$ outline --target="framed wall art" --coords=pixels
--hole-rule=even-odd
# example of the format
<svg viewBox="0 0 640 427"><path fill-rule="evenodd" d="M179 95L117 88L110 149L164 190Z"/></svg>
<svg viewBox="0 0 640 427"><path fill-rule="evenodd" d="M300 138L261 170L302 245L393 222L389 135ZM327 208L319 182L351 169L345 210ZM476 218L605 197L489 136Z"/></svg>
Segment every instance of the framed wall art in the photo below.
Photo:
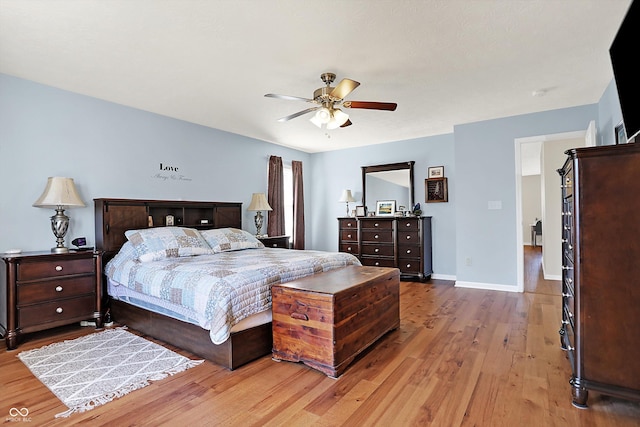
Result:
<svg viewBox="0 0 640 427"><path fill-rule="evenodd" d="M438 166L434 167L429 167L428 170L428 179L437 178L443 178L444 176L444 166Z"/></svg>
<svg viewBox="0 0 640 427"><path fill-rule="evenodd" d="M395 200L386 200L382 201L377 201L376 208L376 216L393 216L395 213Z"/></svg>
<svg viewBox="0 0 640 427"><path fill-rule="evenodd" d="M425 202L429 203L444 202L448 202L448 191L447 178L431 178L425 180Z"/></svg>

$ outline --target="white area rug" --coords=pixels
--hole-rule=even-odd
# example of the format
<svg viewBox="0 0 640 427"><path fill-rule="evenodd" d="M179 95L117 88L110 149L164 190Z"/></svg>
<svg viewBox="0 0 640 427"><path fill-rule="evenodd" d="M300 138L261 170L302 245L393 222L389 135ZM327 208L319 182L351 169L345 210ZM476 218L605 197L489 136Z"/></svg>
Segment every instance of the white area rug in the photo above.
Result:
<svg viewBox="0 0 640 427"><path fill-rule="evenodd" d="M109 402L130 392L147 386L150 382L162 379L200 364L204 360L191 360L161 346L129 332L122 328L106 330L72 340L51 344L38 349L21 352L17 356L43 384L47 386L69 409L55 417L67 417L76 412L83 412Z"/></svg>

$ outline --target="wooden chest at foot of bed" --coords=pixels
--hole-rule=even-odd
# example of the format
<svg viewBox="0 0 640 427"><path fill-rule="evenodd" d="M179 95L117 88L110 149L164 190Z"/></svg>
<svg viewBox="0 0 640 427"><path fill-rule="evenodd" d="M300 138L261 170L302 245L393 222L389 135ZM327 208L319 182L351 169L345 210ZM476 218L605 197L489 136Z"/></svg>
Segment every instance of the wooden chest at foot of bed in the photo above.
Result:
<svg viewBox="0 0 640 427"><path fill-rule="evenodd" d="M273 338L273 359L304 363L332 377L341 375L354 358L388 332L399 327L399 270L395 268L349 266L277 285L272 286Z"/></svg>

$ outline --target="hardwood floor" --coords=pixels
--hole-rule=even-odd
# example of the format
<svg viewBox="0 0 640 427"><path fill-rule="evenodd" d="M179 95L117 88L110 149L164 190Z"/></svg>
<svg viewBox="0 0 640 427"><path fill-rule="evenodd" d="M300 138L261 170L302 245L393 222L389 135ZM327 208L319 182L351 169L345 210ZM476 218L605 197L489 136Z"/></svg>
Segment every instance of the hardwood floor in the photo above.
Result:
<svg viewBox="0 0 640 427"><path fill-rule="evenodd" d="M55 419L54 415L67 409L15 356L21 351L93 332L73 326L31 335L15 352L0 348L0 382L2 389L0 412L8 425L10 408L28 408L31 425L47 426L84 424L94 426L200 425L251 426L412 426L640 426L640 404L590 392L588 409L582 410L572 407L569 383L570 365L560 347L557 330L560 324L560 286L558 282L542 281L539 268L540 248L525 247L527 292L523 294L456 288L448 281L433 280L427 283L401 282L401 328L390 333L354 362L338 380L332 379L301 364L274 361L267 356L231 372L207 362L189 370L153 384L93 410L64 419Z"/></svg>

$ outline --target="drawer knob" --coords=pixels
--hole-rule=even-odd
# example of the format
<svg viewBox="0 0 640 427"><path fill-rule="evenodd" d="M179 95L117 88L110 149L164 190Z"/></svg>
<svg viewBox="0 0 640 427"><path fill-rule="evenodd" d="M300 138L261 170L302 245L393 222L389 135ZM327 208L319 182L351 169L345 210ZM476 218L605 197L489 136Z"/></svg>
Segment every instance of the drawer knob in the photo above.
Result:
<svg viewBox="0 0 640 427"><path fill-rule="evenodd" d="M411 268L411 264L407 264L406 267L407 268Z"/></svg>
<svg viewBox="0 0 640 427"><path fill-rule="evenodd" d="M407 235L406 238L408 240L412 239L411 238L411 236Z"/></svg>
<svg viewBox="0 0 640 427"><path fill-rule="evenodd" d="M562 293L562 296L565 297L571 297L572 295L568 293Z"/></svg>
<svg viewBox="0 0 640 427"><path fill-rule="evenodd" d="M378 266L379 266L379 262L375 262L375 265Z"/></svg>
<svg viewBox="0 0 640 427"><path fill-rule="evenodd" d="M562 324L566 325L570 324L570 321L566 320L562 320Z"/></svg>
<svg viewBox="0 0 640 427"><path fill-rule="evenodd" d="M412 253L411 252L411 249L409 249L405 252L408 254Z"/></svg>
<svg viewBox="0 0 640 427"><path fill-rule="evenodd" d="M348 252L352 251L352 248L351 247L347 247L347 251L350 251Z"/></svg>
<svg viewBox="0 0 640 427"><path fill-rule="evenodd" d="M350 238L353 236L350 234L348 234L347 237Z"/></svg>
<svg viewBox="0 0 640 427"><path fill-rule="evenodd" d="M375 248L374 251L374 252L378 253L379 252L379 248Z"/></svg>
<svg viewBox="0 0 640 427"><path fill-rule="evenodd" d="M63 267L59 265L58 264L55 268L56 272L57 270L58 272L63 270Z"/></svg>
<svg viewBox="0 0 640 427"><path fill-rule="evenodd" d="M57 286L55 289L56 292L62 292L63 289L62 286Z"/></svg>
<svg viewBox="0 0 640 427"><path fill-rule="evenodd" d="M374 226L377 227L379 226L379 223L374 223Z"/></svg>
<svg viewBox="0 0 640 427"><path fill-rule="evenodd" d="M406 223L406 227L410 227L411 225L411 223Z"/></svg>
<svg viewBox="0 0 640 427"><path fill-rule="evenodd" d="M275 248L279 246L278 245L277 243L273 243L272 246L273 247Z"/></svg>
<svg viewBox="0 0 640 427"><path fill-rule="evenodd" d="M574 351L575 349L576 348L569 345L567 348L568 351Z"/></svg>
<svg viewBox="0 0 640 427"><path fill-rule="evenodd" d="M60 314L61 313L63 312L63 308L62 307L58 307L57 309L56 307L56 313Z"/></svg>
<svg viewBox="0 0 640 427"><path fill-rule="evenodd" d="M376 234L374 237L376 239L380 238L378 237L380 236Z"/></svg>
<svg viewBox="0 0 640 427"><path fill-rule="evenodd" d="M348 224L347 222L347 226L351 227L352 225L353 224L349 222Z"/></svg>

